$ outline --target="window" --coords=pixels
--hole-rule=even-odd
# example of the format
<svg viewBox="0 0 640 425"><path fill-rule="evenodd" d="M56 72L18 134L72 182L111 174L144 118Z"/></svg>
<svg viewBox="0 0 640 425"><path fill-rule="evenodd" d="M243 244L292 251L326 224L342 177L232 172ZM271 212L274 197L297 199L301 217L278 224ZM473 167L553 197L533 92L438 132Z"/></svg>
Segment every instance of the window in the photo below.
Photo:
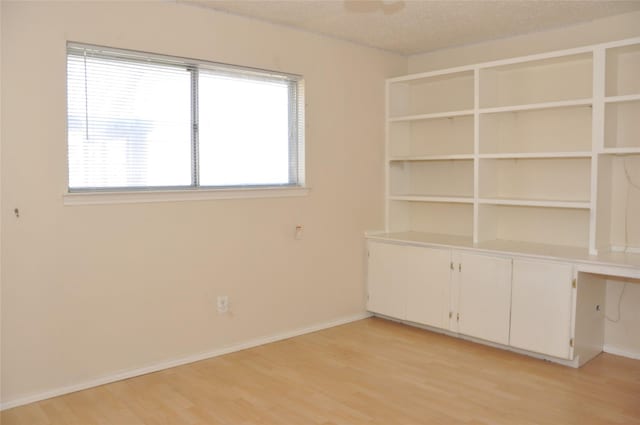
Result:
<svg viewBox="0 0 640 425"><path fill-rule="evenodd" d="M298 76L213 63L70 43L67 48L68 148L68 186L70 192L178 189L304 187L304 168L302 78Z"/></svg>

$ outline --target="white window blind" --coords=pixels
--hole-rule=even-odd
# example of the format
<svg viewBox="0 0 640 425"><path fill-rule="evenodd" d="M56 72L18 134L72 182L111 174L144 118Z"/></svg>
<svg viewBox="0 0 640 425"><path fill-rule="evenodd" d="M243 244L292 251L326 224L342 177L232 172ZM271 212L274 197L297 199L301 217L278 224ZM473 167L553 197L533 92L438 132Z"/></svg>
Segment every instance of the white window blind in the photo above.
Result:
<svg viewBox="0 0 640 425"><path fill-rule="evenodd" d="M83 191L153 189L171 188L176 189L294 186L304 186L304 162L302 98L302 79L298 76L191 60L69 43L67 52L68 140L69 191Z"/></svg>

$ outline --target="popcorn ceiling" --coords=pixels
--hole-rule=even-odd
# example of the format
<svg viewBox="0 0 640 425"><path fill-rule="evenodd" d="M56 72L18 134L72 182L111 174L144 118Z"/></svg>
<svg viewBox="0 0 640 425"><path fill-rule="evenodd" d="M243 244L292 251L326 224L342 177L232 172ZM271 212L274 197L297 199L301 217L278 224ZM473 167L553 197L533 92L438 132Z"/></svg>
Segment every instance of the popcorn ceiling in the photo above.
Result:
<svg viewBox="0 0 640 425"><path fill-rule="evenodd" d="M405 55L428 52L435 50L566 26L609 16L640 10L640 1L483 1L416 1L372 0L364 2L360 0L295 0L283 1L247 0L241 1L211 0L175 0L180 3L199 6L279 24Z"/></svg>

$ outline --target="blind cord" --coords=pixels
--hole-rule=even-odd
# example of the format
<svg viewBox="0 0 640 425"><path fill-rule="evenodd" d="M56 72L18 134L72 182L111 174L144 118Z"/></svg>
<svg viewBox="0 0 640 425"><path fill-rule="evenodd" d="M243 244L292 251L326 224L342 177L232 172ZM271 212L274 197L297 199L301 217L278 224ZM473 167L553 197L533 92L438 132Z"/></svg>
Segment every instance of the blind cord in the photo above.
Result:
<svg viewBox="0 0 640 425"><path fill-rule="evenodd" d="M83 57L84 72L85 104L85 138L88 142L89 138L89 134L88 125L89 120L88 113L88 88L87 65L87 55L85 49Z"/></svg>

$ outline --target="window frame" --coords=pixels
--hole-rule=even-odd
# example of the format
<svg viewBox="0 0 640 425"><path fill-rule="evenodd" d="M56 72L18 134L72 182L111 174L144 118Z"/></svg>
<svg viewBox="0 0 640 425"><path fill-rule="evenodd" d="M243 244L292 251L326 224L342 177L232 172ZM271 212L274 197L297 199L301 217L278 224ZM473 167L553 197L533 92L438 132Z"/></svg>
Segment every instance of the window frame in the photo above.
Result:
<svg viewBox="0 0 640 425"><path fill-rule="evenodd" d="M301 75L195 59L73 42L68 41L65 50L66 65L71 56L82 56L86 54L107 59L156 64L163 66L175 66L183 69L190 74L191 137L190 141L191 185L156 186L70 187L70 173L69 133L68 124L69 114L67 102L66 124L66 190L64 197L64 205L115 203L244 198L304 196L308 193L305 178L305 147L304 80ZM221 75L226 74L234 78L246 78L256 81L286 82L288 92L288 138L289 178L287 183L214 186L200 184L199 131L199 94L198 86L200 70ZM68 73L67 71L65 97L68 103Z"/></svg>

